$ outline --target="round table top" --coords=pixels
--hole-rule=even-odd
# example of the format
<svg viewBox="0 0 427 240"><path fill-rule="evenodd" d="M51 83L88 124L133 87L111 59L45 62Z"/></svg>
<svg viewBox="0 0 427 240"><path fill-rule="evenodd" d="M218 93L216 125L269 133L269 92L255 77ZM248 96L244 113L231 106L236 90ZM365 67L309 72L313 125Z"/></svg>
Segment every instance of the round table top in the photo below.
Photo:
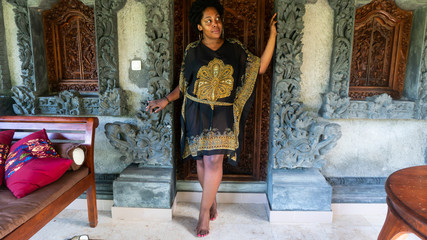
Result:
<svg viewBox="0 0 427 240"><path fill-rule="evenodd" d="M388 198L392 201L392 203L397 205L403 210L407 211L412 216L422 223L427 224L427 164L422 166L418 166L406 168L395 172L391 174L388 178L385 186Z"/></svg>

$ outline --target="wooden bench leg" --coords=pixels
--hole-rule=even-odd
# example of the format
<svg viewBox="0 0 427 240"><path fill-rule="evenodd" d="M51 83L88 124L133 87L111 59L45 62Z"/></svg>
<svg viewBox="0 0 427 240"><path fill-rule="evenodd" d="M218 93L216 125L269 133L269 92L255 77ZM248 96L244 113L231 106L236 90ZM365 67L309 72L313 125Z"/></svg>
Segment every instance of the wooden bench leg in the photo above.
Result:
<svg viewBox="0 0 427 240"><path fill-rule="evenodd" d="M378 237L378 240L395 240L399 238L401 236L405 234L410 233L412 232L410 227L401 219L393 213L389 206L386 219L381 231Z"/></svg>
<svg viewBox="0 0 427 240"><path fill-rule="evenodd" d="M94 186L92 186L87 190L86 195L87 199L88 215L89 223L90 227L96 227L98 223L98 214L97 209L96 194L96 190Z"/></svg>

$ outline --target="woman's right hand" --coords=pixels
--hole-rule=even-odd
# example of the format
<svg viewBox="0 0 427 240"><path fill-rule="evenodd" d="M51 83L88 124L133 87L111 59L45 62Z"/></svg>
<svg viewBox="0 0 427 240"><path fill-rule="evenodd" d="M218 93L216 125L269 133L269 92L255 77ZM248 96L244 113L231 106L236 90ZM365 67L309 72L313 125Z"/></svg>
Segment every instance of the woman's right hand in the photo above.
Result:
<svg viewBox="0 0 427 240"><path fill-rule="evenodd" d="M160 99L149 101L148 100L148 104L146 108L147 113L149 110L150 114L154 111L156 113L157 113L165 108L169 103L169 102L165 97Z"/></svg>

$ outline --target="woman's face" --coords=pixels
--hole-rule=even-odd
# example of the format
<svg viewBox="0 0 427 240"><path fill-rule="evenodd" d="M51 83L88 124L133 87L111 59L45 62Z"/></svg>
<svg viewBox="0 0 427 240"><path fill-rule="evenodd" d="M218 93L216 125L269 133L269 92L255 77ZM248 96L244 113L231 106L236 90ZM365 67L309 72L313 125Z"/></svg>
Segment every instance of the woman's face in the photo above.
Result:
<svg viewBox="0 0 427 240"><path fill-rule="evenodd" d="M201 22L198 26L199 31L203 31L203 37L207 39L217 39L221 38L222 30L223 27L221 17L217 11L214 7L208 7L203 11L203 15L201 21Z"/></svg>

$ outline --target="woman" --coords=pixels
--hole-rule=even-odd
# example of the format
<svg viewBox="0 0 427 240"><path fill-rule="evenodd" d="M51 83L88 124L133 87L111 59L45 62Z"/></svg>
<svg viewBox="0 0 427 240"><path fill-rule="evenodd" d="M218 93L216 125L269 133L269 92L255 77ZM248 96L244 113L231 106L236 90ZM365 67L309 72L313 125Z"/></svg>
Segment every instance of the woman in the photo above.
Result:
<svg viewBox="0 0 427 240"><path fill-rule="evenodd" d="M216 0L197 0L192 4L189 14L190 23L200 34L201 40L192 43L187 46L182 64L179 85L173 91L163 98L149 102L146 111L158 112L180 97L184 97L181 116L181 153L184 160L193 159L197 161L197 170L198 178L203 190L199 216L196 232L198 237L203 237L209 234L209 220L214 220L217 216L217 209L216 196L222 177L224 156L231 165L237 165L244 124L254 98L254 89L258 73L263 74L267 69L273 55L277 33L274 19L276 15L270 21L270 35L265 49L260 59L253 55L237 40L222 38L223 32L222 17L224 10L223 6Z"/></svg>

